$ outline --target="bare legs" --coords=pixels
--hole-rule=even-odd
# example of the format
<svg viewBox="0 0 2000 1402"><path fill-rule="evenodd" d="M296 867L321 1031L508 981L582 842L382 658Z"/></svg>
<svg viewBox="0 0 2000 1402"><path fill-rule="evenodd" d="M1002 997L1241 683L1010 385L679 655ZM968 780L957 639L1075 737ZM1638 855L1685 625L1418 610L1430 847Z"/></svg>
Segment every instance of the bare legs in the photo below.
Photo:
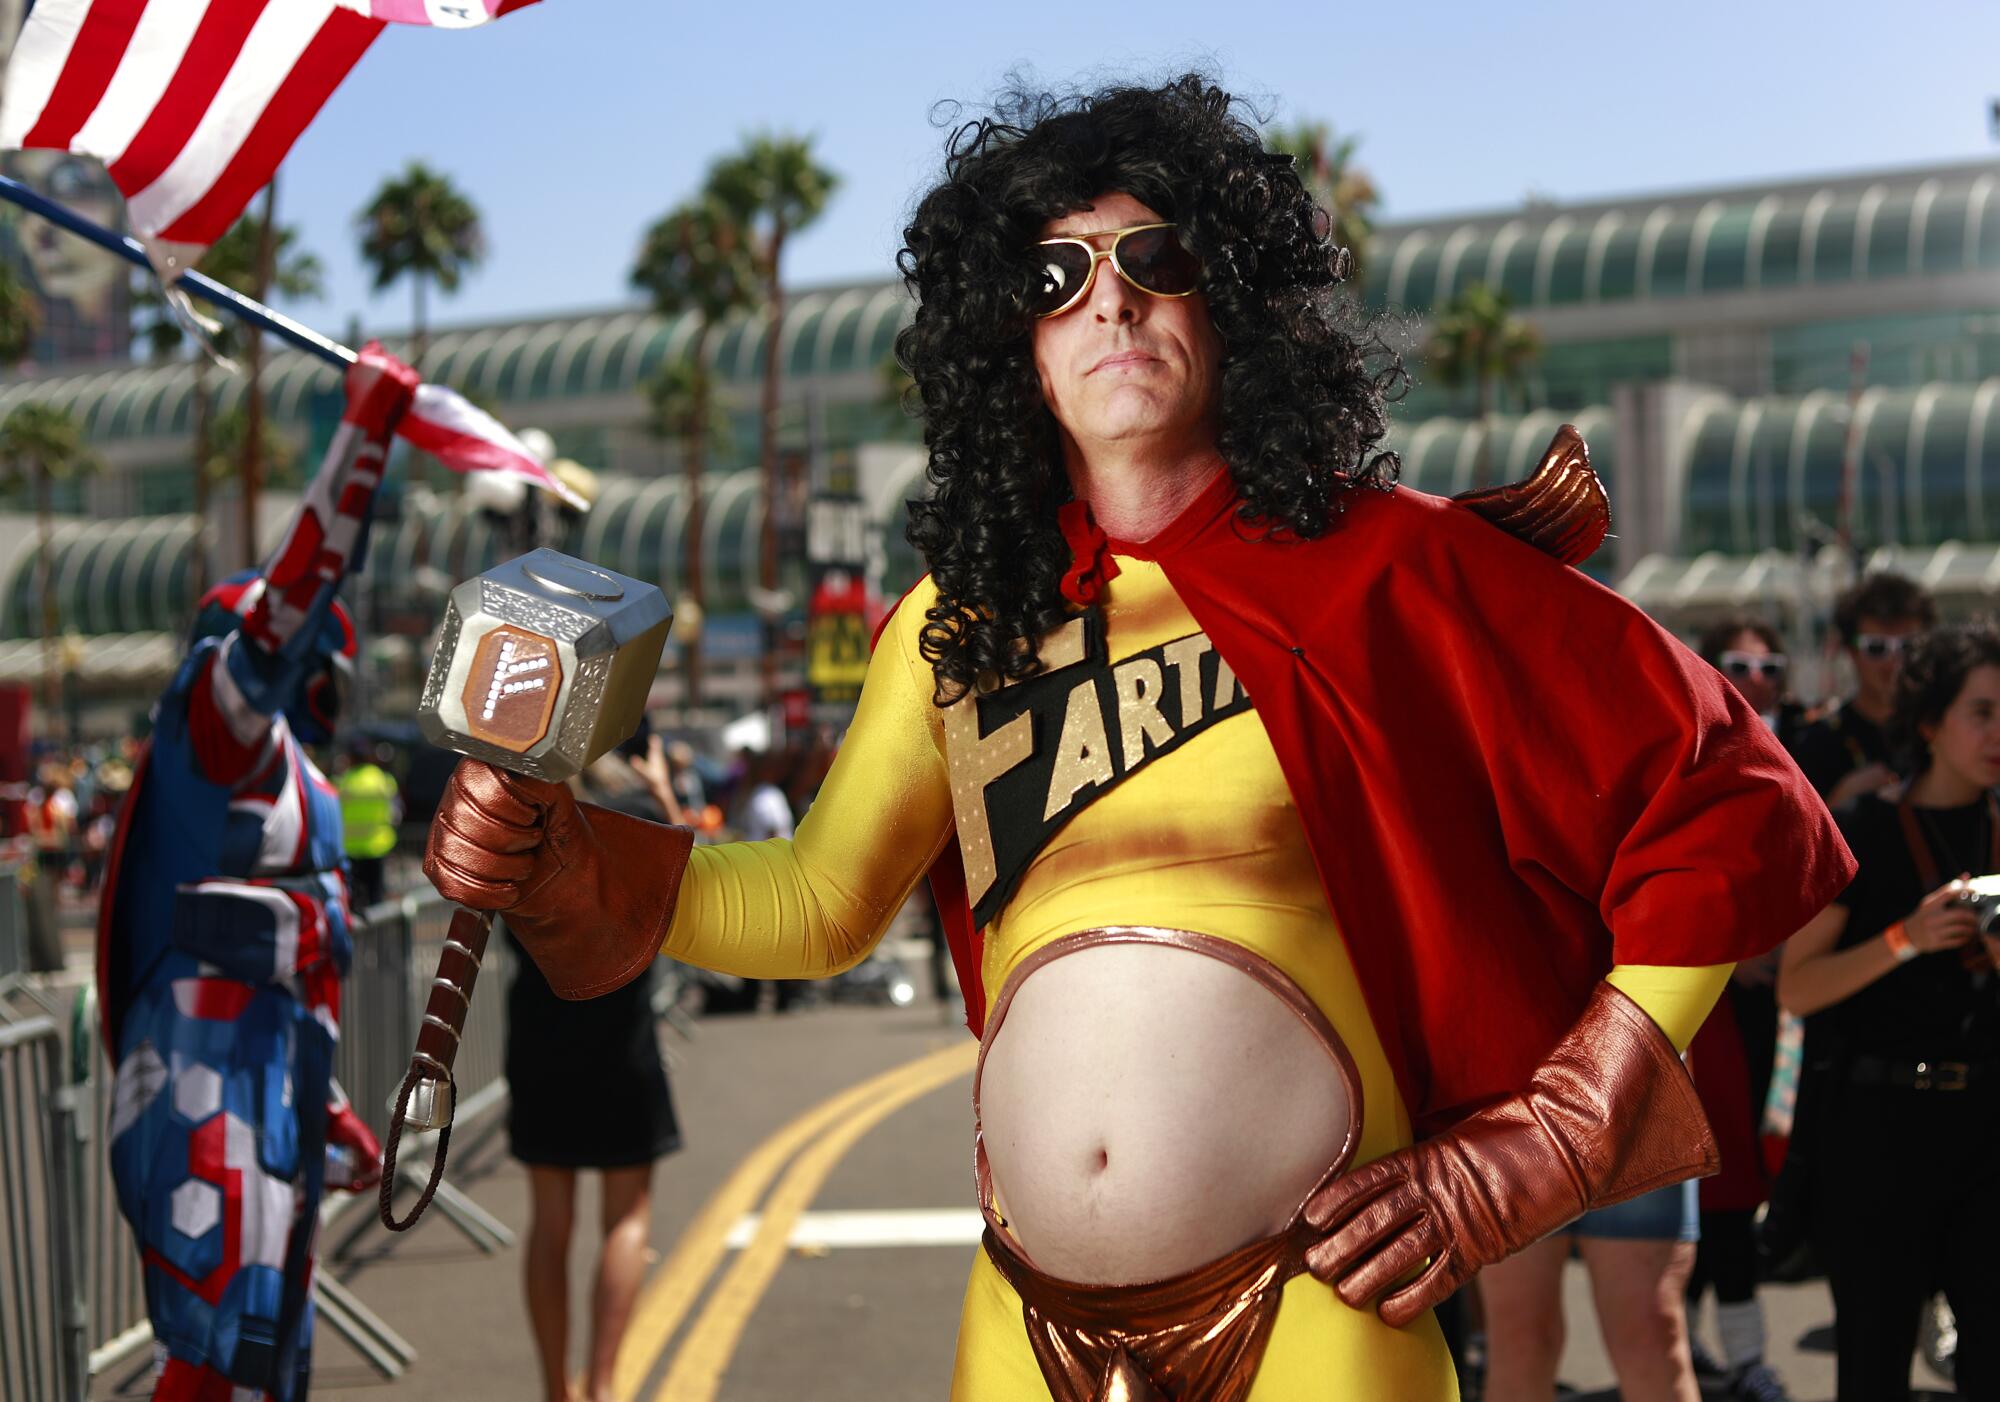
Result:
<svg viewBox="0 0 2000 1402"><path fill-rule="evenodd" d="M649 1223L651 1164L604 1170L602 1214L603 1238L593 1296L593 1327L587 1387L588 1402L612 1402L616 1357L646 1270Z"/></svg>
<svg viewBox="0 0 2000 1402"><path fill-rule="evenodd" d="M524 1262L524 1291L540 1365L544 1402L611 1402L617 1354L647 1267L651 1164L604 1170L601 1217L604 1235L592 1292L592 1326L589 1363L583 1393L572 1392L566 1373L568 1337L568 1253L574 1222L576 1170L530 1165L531 1216Z"/></svg>
<svg viewBox="0 0 2000 1402"><path fill-rule="evenodd" d="M1560 1233L1482 1269L1477 1279L1487 1332L1484 1402L1551 1402L1565 1337L1565 1324L1561 1302L1561 1277L1572 1239Z"/></svg>
<svg viewBox="0 0 2000 1402"><path fill-rule="evenodd" d="M1680 1296L1693 1263L1694 1243L1581 1237L1576 1243L1588 1268L1602 1336L1625 1402L1698 1402ZM1488 1331L1486 1402L1546 1402L1553 1394L1564 1338L1560 1280L1572 1238L1559 1234L1482 1271L1479 1278Z"/></svg>
<svg viewBox="0 0 2000 1402"><path fill-rule="evenodd" d="M565 1373L568 1335L568 1249L573 1224L576 1171L569 1169L530 1164L531 1216L524 1262L524 1290L540 1367L545 1402L573 1402Z"/></svg>

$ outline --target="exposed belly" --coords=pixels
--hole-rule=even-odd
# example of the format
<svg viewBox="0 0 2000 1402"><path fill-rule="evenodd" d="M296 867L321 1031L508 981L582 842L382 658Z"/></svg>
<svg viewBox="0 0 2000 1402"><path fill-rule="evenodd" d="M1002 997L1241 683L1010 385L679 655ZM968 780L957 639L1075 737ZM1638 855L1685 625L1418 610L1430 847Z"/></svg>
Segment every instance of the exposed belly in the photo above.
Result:
<svg viewBox="0 0 2000 1402"><path fill-rule="evenodd" d="M1121 944L1087 947L1051 960L1020 985L985 1055L980 1081L980 1117L1000 1210L1032 1260L1052 1275L1080 1282L1127 1285L1184 1272L1283 1229L1348 1141L1354 1106L1335 1056L1276 993L1236 966L1172 945Z"/></svg>

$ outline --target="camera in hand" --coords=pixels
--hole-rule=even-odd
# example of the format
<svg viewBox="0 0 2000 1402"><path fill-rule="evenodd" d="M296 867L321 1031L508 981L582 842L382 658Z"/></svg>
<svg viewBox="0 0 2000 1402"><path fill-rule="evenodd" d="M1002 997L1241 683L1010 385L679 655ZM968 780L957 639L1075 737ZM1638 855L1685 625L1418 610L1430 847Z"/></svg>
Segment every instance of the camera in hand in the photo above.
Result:
<svg viewBox="0 0 2000 1402"><path fill-rule="evenodd" d="M1975 877L1964 884L1966 892L1953 903L1971 909L1975 912L1981 934L1992 934L2000 929L2000 874Z"/></svg>

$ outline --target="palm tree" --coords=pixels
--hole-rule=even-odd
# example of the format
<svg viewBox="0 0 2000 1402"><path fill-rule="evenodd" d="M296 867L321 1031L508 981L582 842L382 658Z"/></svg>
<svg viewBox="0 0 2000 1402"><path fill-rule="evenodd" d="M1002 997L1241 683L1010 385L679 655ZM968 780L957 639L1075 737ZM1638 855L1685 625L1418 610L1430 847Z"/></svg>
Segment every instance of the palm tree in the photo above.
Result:
<svg viewBox="0 0 2000 1402"><path fill-rule="evenodd" d="M1372 240L1374 212L1379 203L1379 193L1370 175L1352 161L1360 138L1350 135L1336 140L1332 128L1324 122L1303 122L1296 127L1272 132L1269 143L1272 150L1294 156L1307 189L1331 217L1330 234L1335 244L1349 253L1347 275L1357 289L1362 285Z"/></svg>
<svg viewBox="0 0 2000 1402"><path fill-rule="evenodd" d="M45 703L51 726L62 713L62 685L58 676L57 653L60 625L57 602L53 589L51 484L95 470L99 460L85 447L81 425L67 411L45 402L28 401L15 408L0 425L0 485L12 492L25 484L31 488L38 520L37 587L40 594Z"/></svg>
<svg viewBox="0 0 2000 1402"><path fill-rule="evenodd" d="M11 264L0 261L0 366L15 367L28 358L41 325L40 304L32 289Z"/></svg>
<svg viewBox="0 0 2000 1402"><path fill-rule="evenodd" d="M707 192L669 211L649 229L630 277L633 285L648 292L654 310L665 317L691 312L697 320L685 360L665 363L645 389L653 410L651 426L656 435L681 441L688 503L682 561L687 593L693 608L693 626L681 634L687 706L698 705L700 689L700 623L704 601L702 564L703 478L707 446L716 438L717 423L706 347L714 326L730 314L751 304L757 272L750 260L746 230L719 199Z"/></svg>
<svg viewBox="0 0 2000 1402"><path fill-rule="evenodd" d="M777 590L776 510L778 501L777 426L781 368L778 351L783 314L781 260L787 239L820 217L838 184L838 175L813 161L810 138L764 134L749 138L741 151L718 162L710 171L708 188L750 234L751 257L764 285L764 307L767 323L761 419L761 463L765 506L759 582L768 597ZM765 704L776 702L775 619L766 615L763 658Z"/></svg>
<svg viewBox="0 0 2000 1402"><path fill-rule="evenodd" d="M375 290L385 289L407 274L414 284L412 364L420 366L427 346L427 287L433 279L444 293L455 293L465 272L478 265L486 250L479 210L452 182L420 161L411 161L401 175L386 180L358 219L363 260L373 269Z"/></svg>
<svg viewBox="0 0 2000 1402"><path fill-rule="evenodd" d="M1494 382L1518 387L1528 366L1542 353L1542 341L1532 324L1511 314L1511 302L1506 293L1481 282L1472 282L1455 295L1438 320L1425 349L1425 361L1445 385L1456 388L1470 380L1476 386L1476 412L1481 434L1474 486L1487 486L1490 473L1490 435L1486 432Z"/></svg>
<svg viewBox="0 0 2000 1402"><path fill-rule="evenodd" d="M201 256L197 269L210 279L263 302L273 293L294 302L323 296L322 264L316 255L304 249L297 226L272 223L269 279L260 279L262 240L271 206L268 194L266 217L243 216ZM212 442L217 438L209 389L210 359L205 352L193 358L194 395L193 412L194 513L198 532L195 587L197 596L206 588L209 559L209 496L213 484L229 476L226 463L219 470ZM153 359L167 359L182 349L186 333L166 302L158 281L148 278L134 297L140 332ZM261 335L230 317L207 337L216 355L231 358L246 350L261 372ZM254 564L254 518L257 492L273 447L281 441L275 434L259 432L256 463L242 465L249 536L248 548ZM246 390L246 405L255 405L255 418L262 420L261 374L253 373ZM248 447L240 430L229 441L239 453Z"/></svg>

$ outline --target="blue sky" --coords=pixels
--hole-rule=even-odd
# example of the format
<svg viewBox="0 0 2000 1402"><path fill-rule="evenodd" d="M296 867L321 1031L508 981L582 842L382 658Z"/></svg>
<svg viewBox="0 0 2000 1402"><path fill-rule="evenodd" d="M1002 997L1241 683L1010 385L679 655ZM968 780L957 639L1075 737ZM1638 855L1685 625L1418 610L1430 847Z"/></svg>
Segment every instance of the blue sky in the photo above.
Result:
<svg viewBox="0 0 2000 1402"><path fill-rule="evenodd" d="M1054 85L1204 66L1283 123L1311 117L1362 135L1360 157L1383 191L1385 218L1511 206L1533 192L1562 200L2000 155L1985 114L2000 90L2000 8L1986 0L1908 4L1891 23L1879 3L1494 4L1318 6L1267 0L952 4L679 3L675 0L546 0L477 32L387 31L294 149L281 174L280 211L326 264L327 297L290 308L330 332L398 330L411 316L406 286L375 294L354 250L353 218L385 176L416 156L449 173L483 210L490 255L455 298L433 300L434 324L604 306L628 300L625 276L643 228L697 185L709 161L758 128L807 132L844 183L825 217L793 242L786 279L794 285L887 275L912 196L936 170L942 137L931 116L939 101L978 102L1016 69Z"/></svg>

